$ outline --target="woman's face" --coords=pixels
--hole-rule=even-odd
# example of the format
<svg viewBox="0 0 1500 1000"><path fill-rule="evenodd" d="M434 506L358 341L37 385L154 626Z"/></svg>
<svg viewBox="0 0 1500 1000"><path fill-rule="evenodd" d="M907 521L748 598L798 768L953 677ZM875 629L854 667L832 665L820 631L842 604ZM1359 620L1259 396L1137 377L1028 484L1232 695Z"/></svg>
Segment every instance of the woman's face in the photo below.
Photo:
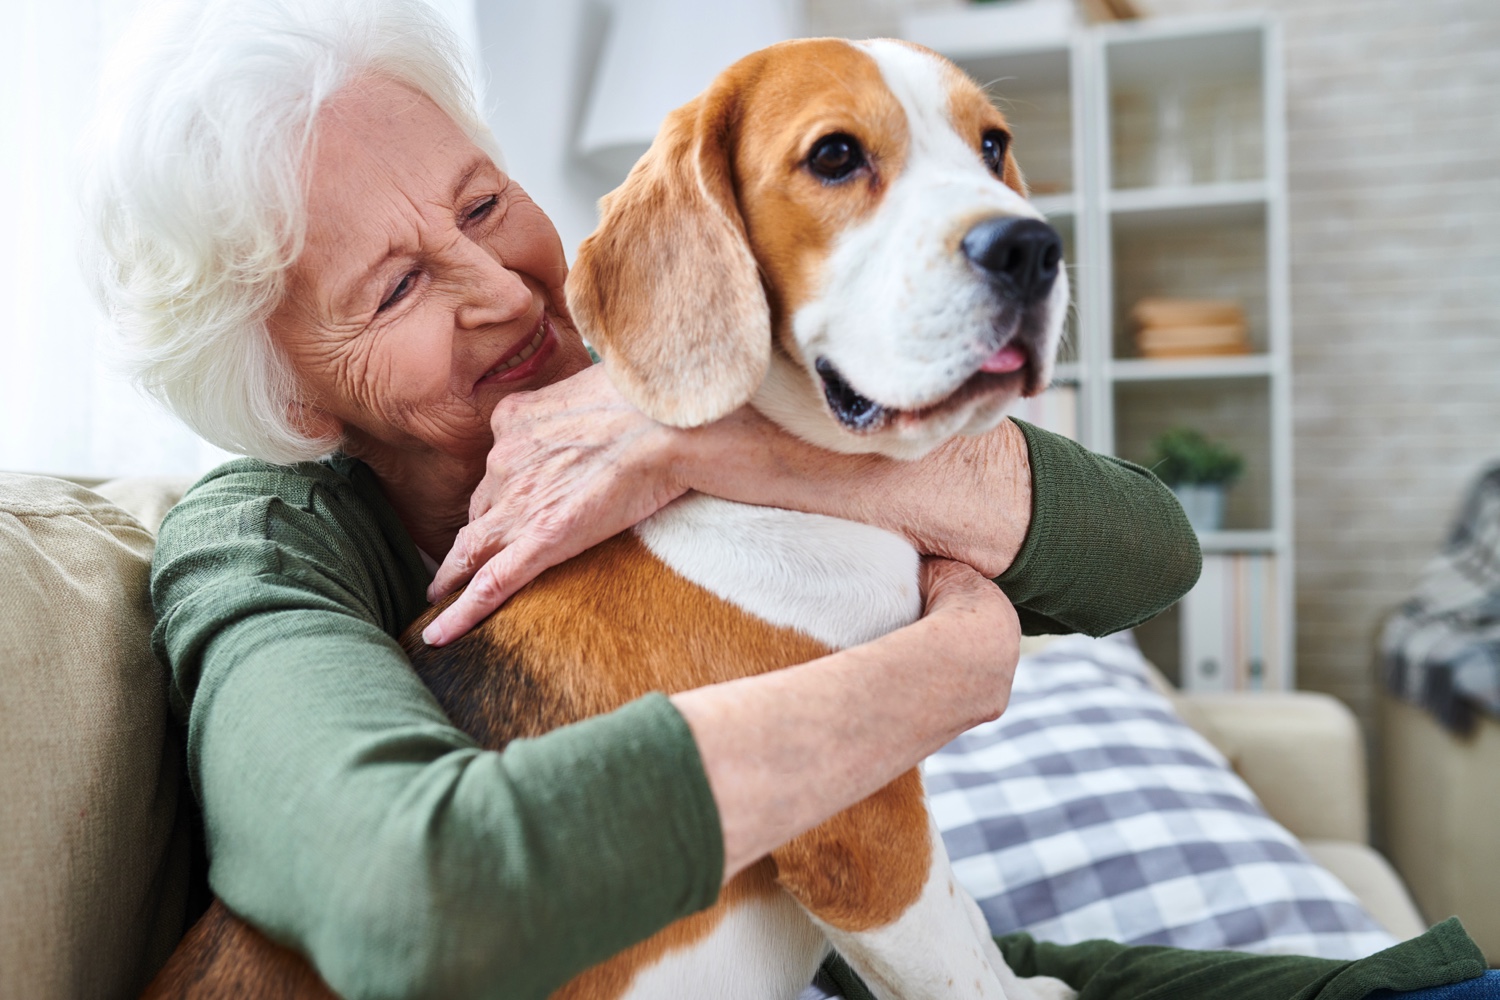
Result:
<svg viewBox="0 0 1500 1000"><path fill-rule="evenodd" d="M566 265L559 237L543 212L429 99L389 80L371 78L346 87L322 111L310 170L306 246L291 271L286 298L271 319L271 332L301 380L303 425L312 433L342 435L345 449L368 460L435 452L480 462L493 442L488 419L501 396L563 379L589 365L588 356L567 315L563 290Z"/></svg>

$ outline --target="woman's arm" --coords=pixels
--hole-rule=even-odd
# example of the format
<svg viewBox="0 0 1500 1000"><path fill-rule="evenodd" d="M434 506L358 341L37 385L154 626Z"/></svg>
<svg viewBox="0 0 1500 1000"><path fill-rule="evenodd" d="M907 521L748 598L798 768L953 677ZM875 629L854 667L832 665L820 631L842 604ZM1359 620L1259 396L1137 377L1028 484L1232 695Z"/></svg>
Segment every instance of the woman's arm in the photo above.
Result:
<svg viewBox="0 0 1500 1000"><path fill-rule="evenodd" d="M1000 584L1015 604L1026 634L1083 632L1097 637L1142 623L1176 602L1196 581L1202 564L1197 538L1174 495L1148 471L1123 460L1096 454L1072 441L1022 422L1006 420L986 435L953 439L916 462L827 453L789 436L752 411L743 410L718 424L682 435L689 457L678 464L691 489L738 501L820 513L873 524L906 536L920 552L965 562Z"/></svg>
<svg viewBox="0 0 1500 1000"><path fill-rule="evenodd" d="M1180 598L1197 578L1200 562L1197 539L1172 494L1147 472L1126 462L1094 454L1063 438L1010 420L982 436L954 439L917 462L833 454L791 437L748 408L705 428L683 431L657 425L623 401L597 365L563 382L503 400L491 419L497 435L484 479L472 500L470 524L459 533L428 593L433 600L468 582L467 590L424 633L429 642L442 645L470 629L537 574L643 519L689 489L741 502L789 508L872 523L904 535L922 552L968 563L1006 587L1027 633L1080 631L1100 636L1147 620Z"/></svg>
<svg viewBox="0 0 1500 1000"><path fill-rule="evenodd" d="M687 453L676 465L691 489L740 502L826 514L881 527L907 537L920 552L964 562L990 578L1000 577L1012 564L1029 534L1034 509L1034 486L1027 438L1016 423L1006 420L984 435L951 439L921 459L907 462L879 456L830 453L789 435L747 407L712 426L683 433L679 446Z"/></svg>
<svg viewBox="0 0 1500 1000"><path fill-rule="evenodd" d="M672 698L692 729L719 812L724 836L725 881L754 861L837 812L867 797L969 728L998 717L1006 706L1019 649L1019 625L1010 603L989 582L964 565L942 560L924 563L925 618L879 640L790 669L693 690Z"/></svg>
<svg viewBox="0 0 1500 1000"><path fill-rule="evenodd" d="M483 751L448 722L391 637L420 605L420 582L389 540L395 516L361 500L348 481L319 466L303 474L244 462L198 485L162 525L153 572L157 650L173 668L173 701L188 720L189 767L203 807L212 887L232 911L306 954L341 996L545 997L573 975L713 901L724 878L888 781L956 733L1004 708L1016 656L1016 620L1003 596L966 568L949 563L931 572L927 617L885 639L773 674L665 698L657 695L497 752Z"/></svg>

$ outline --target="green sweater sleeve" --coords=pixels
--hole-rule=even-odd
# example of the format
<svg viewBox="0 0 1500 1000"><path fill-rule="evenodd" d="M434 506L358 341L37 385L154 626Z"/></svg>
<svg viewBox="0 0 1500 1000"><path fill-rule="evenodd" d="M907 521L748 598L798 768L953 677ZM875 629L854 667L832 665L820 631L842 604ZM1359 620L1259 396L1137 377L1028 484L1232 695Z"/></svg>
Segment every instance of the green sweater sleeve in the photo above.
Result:
<svg viewBox="0 0 1500 1000"><path fill-rule="evenodd" d="M1335 960L1292 955L1267 955L1227 951L1201 951L1159 946L1131 946L1099 939L1066 946L1038 941L1020 932L995 939L1009 967L1020 977L1046 976L1059 978L1078 991L1077 1000L1364 1000L1387 990L1403 993L1472 980L1486 972L1485 958L1454 917L1418 936L1360 960ZM828 980L846 1000L874 1000L873 994L841 958L835 957L824 965Z"/></svg>
<svg viewBox="0 0 1500 1000"><path fill-rule="evenodd" d="M1016 420L1027 442L1032 473L1032 517L1028 535L1011 567L996 580L1016 607L1024 634L1082 633L1099 636L1130 628L1152 618L1181 598L1196 582L1202 565L1197 537L1172 493L1150 472L1132 463L1091 452L1071 440Z"/></svg>
<svg viewBox="0 0 1500 1000"><path fill-rule="evenodd" d="M280 469L242 460L224 467L197 485L162 525L153 572L157 651L172 667L174 706L187 723L190 772L203 807L212 887L227 905L272 936L308 954L327 981L343 996L544 997L574 974L716 899L723 862L718 816L690 730L665 697L649 696L618 711L489 753L449 724L393 639L420 609L427 575L395 517L372 493L369 471L355 465L353 477L327 465Z"/></svg>
<svg viewBox="0 0 1500 1000"><path fill-rule="evenodd" d="M1334 960L1291 955L1265 955L1226 951L1197 951L1158 946L1129 946L1107 941L1092 941L1069 946L1038 942L1023 933L996 939L1008 964L1020 976L1044 975L1060 978L1079 991L1078 1000L1110 1000L1124 997L1147 1000L1362 1000L1387 989L1403 993L1471 980L1487 971L1482 953L1454 917L1417 936L1360 960Z"/></svg>

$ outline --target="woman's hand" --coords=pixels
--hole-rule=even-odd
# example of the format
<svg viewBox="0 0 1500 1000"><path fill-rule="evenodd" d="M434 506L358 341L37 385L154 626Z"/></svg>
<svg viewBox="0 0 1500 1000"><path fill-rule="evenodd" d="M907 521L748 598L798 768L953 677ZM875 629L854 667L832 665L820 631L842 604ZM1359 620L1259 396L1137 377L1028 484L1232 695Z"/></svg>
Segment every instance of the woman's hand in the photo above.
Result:
<svg viewBox="0 0 1500 1000"><path fill-rule="evenodd" d="M967 566L944 560L926 560L922 571L927 610L920 621L875 640L795 667L676 694L671 699L692 730L718 809L724 837L725 881L772 850L878 790L968 728L999 716L1007 704L1019 652L1020 628L1014 609L999 588Z"/></svg>
<svg viewBox="0 0 1500 1000"><path fill-rule="evenodd" d="M682 432L657 423L624 401L605 377L600 364L537 391L506 396L490 417L495 443L488 456L485 475L471 498L469 524L461 530L428 589L428 600L437 600L469 581L465 592L423 631L427 643L441 646L464 634L537 575L643 520L687 490L675 469Z"/></svg>
<svg viewBox="0 0 1500 1000"><path fill-rule="evenodd" d="M1021 630L1017 613L1007 596L989 579L967 565L942 558L926 558L922 564L921 584L924 596L924 612L920 624L925 631L933 683L952 683L955 697L968 699L973 711L968 717L950 721L957 726L943 742L976 725L999 718L1007 705L1019 655Z"/></svg>

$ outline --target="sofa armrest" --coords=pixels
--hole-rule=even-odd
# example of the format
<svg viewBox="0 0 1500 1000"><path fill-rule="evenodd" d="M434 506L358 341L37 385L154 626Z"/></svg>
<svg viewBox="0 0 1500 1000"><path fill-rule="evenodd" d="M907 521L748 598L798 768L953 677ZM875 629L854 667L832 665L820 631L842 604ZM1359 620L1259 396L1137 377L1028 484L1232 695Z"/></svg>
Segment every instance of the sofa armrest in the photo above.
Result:
<svg viewBox="0 0 1500 1000"><path fill-rule="evenodd" d="M1363 743L1353 713L1339 701L1327 695L1304 692L1276 693L1184 694L1173 692L1170 696L1182 717L1222 752L1263 803L1268 813L1302 840L1368 841L1368 792Z"/></svg>

